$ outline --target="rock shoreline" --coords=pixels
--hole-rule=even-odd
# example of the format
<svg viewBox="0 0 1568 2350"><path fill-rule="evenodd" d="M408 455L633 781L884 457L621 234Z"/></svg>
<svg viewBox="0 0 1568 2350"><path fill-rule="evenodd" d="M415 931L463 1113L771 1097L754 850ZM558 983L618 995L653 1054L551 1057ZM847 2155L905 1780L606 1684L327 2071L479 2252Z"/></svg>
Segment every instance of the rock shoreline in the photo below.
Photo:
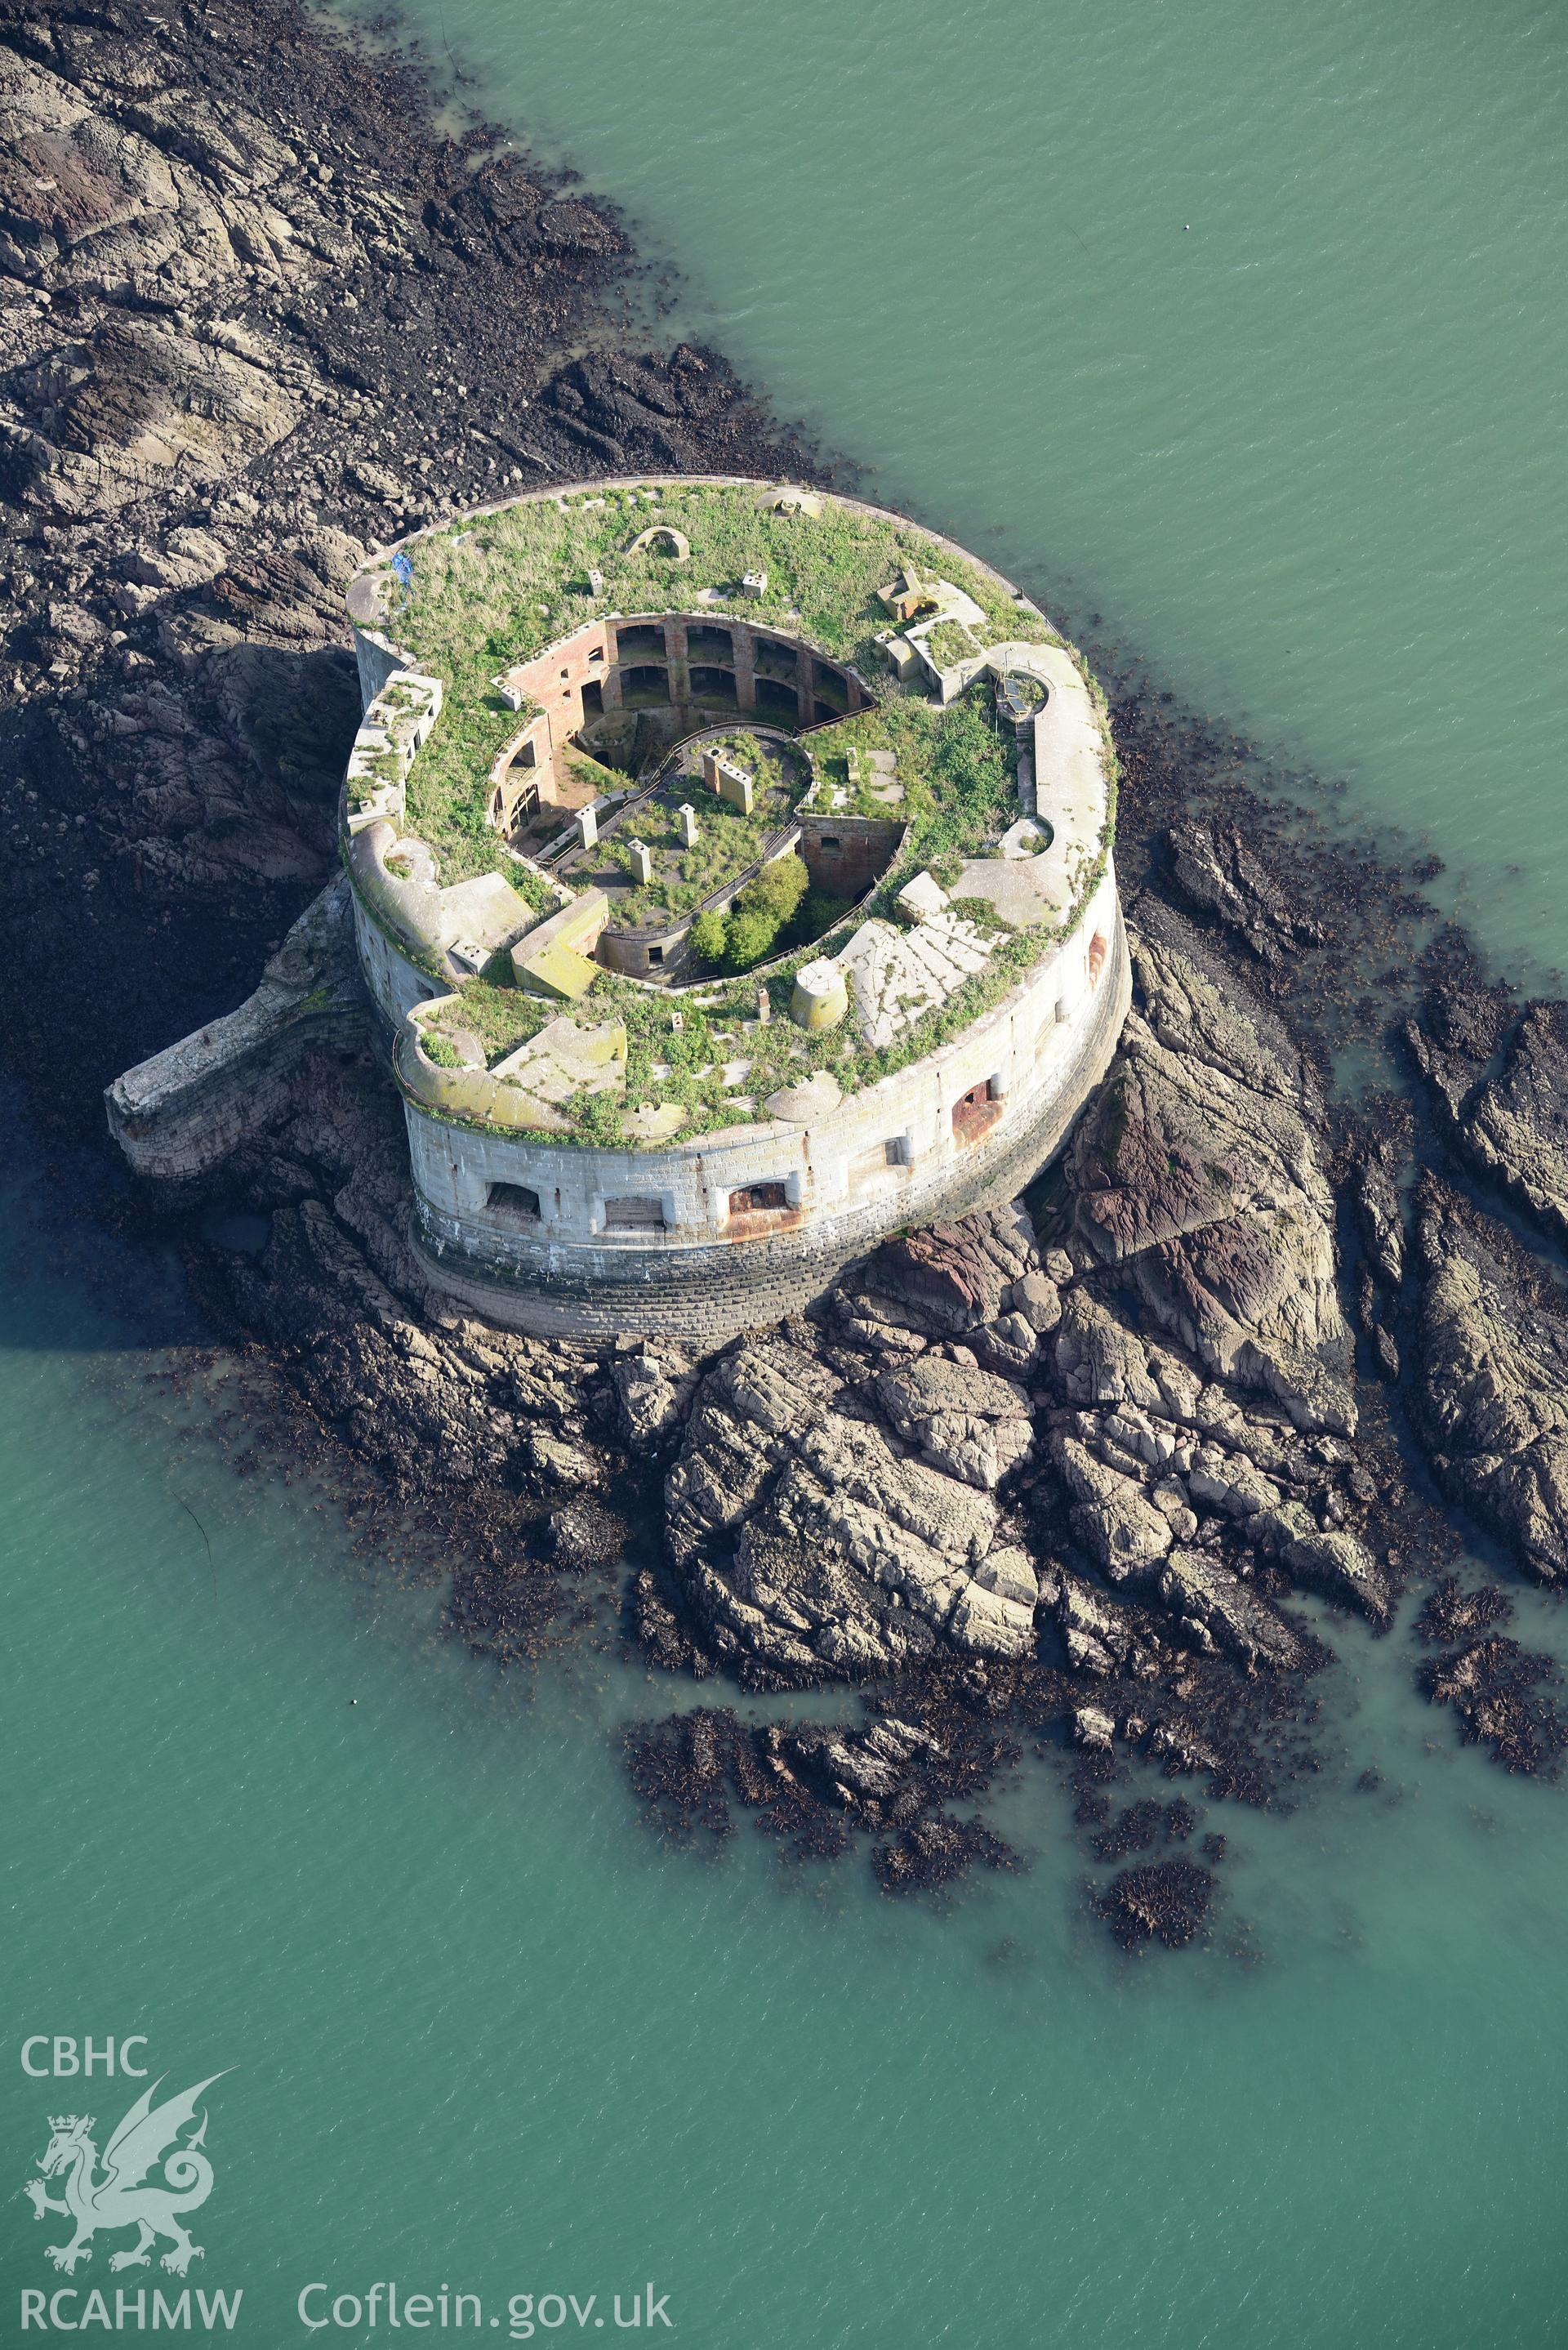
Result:
<svg viewBox="0 0 1568 2350"><path fill-rule="evenodd" d="M1461 1542L1552 1588L1568 1579L1568 1006L1518 1002L1432 914L1422 884L1261 781L1249 746L1179 712L1106 647L1095 651L1115 693L1135 1003L1117 1059L1057 1165L1012 1207L888 1243L803 1315L702 1357L674 1343L532 1341L462 1319L426 1289L410 1243L401 1108L352 1002L299 1047L296 1078L213 1175L155 1201L217 1326L266 1354L296 1432L448 1532L452 1636L506 1661L538 1656L604 1592L649 1663L744 1693L841 1689L842 1721L754 1724L722 1701L635 1728L627 1769L649 1821L678 1841L722 1840L745 1814L796 1859L862 1851L885 1891L947 1893L972 1871L1024 1865L978 1809L996 1783L1038 1755L1062 1771L1093 1881L1089 1908L1127 1950L1210 1939L1226 1846L1202 1803L1291 1806L1324 1766L1314 1724L1342 1623L1387 1633L1407 1585L1433 1584L1405 1670L1508 1769L1554 1774L1568 1742L1550 1665L1500 1632L1507 1599L1448 1572ZM482 131L439 139L419 75L277 0L171 10L155 49L140 18L114 4L35 13L0 0L5 102L0 297L6 317L1 785L13 852L1 880L16 932L3 1046L46 1121L72 1139L98 1127L99 1088L123 1066L237 1003L330 873L335 790L358 700L336 609L341 583L369 543L514 484L646 466L825 476L710 350L617 348L612 317L632 260L617 218ZM195 1212L216 1201L267 1220L258 1254L213 1249ZM1351 1105L1329 1083L1336 1054L1386 1049L1387 1087ZM67 917L79 946L65 969L45 951Z"/></svg>

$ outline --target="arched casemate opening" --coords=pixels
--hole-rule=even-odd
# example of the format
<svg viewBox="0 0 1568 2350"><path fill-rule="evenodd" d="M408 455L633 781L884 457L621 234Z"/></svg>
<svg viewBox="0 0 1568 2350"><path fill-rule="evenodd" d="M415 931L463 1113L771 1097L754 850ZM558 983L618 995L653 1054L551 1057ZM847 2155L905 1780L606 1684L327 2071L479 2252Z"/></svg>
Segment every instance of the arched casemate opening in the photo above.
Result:
<svg viewBox="0 0 1568 2350"><path fill-rule="evenodd" d="M494 829L511 838L526 831L537 816L541 804L541 742L547 747L547 733L535 720L520 735L508 744L493 765L489 777L488 820Z"/></svg>
<svg viewBox="0 0 1568 2350"><path fill-rule="evenodd" d="M670 699L669 669L661 664L639 662L625 666L619 672L624 707L667 704Z"/></svg>
<svg viewBox="0 0 1568 2350"><path fill-rule="evenodd" d="M687 629L687 651L689 660L695 662L706 662L732 667L735 658L734 642L731 631L710 624L689 623Z"/></svg>
<svg viewBox="0 0 1568 2350"><path fill-rule="evenodd" d="M590 712L585 695L582 716L587 747L610 764L629 764L632 733L619 714L625 710L648 712L662 704L671 712L662 737L666 747L700 727L707 712L734 710L800 729L866 706L873 698L853 670L798 640L737 617L672 613L660 616L634 616L592 625L606 639L600 709ZM649 729L643 727L639 748L646 753Z"/></svg>
<svg viewBox="0 0 1568 2350"><path fill-rule="evenodd" d="M619 623L613 629L616 660L623 667L650 660L664 660L666 653L666 639L663 621L642 623Z"/></svg>
<svg viewBox="0 0 1568 2350"><path fill-rule="evenodd" d="M792 684L759 674L754 679L755 708L758 718L786 724L797 723L799 702L797 689Z"/></svg>
<svg viewBox="0 0 1568 2350"><path fill-rule="evenodd" d="M493 767L486 801L487 819L512 845L534 854L560 835L563 819L615 788L603 771L631 780L705 727L732 717L798 733L867 706L875 698L854 670L800 640L738 616L680 612L594 619L495 679L495 687L527 721Z"/></svg>

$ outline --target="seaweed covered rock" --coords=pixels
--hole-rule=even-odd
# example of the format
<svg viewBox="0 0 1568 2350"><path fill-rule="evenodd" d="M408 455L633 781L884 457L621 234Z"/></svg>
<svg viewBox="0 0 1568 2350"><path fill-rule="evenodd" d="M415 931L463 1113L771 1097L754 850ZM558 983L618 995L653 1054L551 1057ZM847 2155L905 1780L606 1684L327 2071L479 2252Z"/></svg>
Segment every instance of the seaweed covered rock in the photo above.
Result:
<svg viewBox="0 0 1568 2350"><path fill-rule="evenodd" d="M739 1808L791 1858L830 1858L848 1850L857 1834L875 1835L868 1856L874 1878L888 1894L946 1893L973 1867L1017 1868L1021 1857L982 1822L950 1813L945 1803L964 1783L965 1762L950 1761L940 1743L923 1729L889 1714L823 1731L809 1724L746 1725L727 1709L704 1709L628 1728L624 1736L628 1776L648 1820L674 1842L721 1841L732 1833ZM979 1763L981 1784L1002 1755L996 1742L981 1733Z"/></svg>
<svg viewBox="0 0 1568 2350"><path fill-rule="evenodd" d="M1510 1595L1491 1585L1466 1590L1454 1575L1445 1576L1428 1596L1411 1627L1414 1638L1428 1646L1451 1645L1470 1639L1511 1619L1515 1608Z"/></svg>
<svg viewBox="0 0 1568 2350"><path fill-rule="evenodd" d="M1327 934L1323 925L1308 913L1290 886L1277 879L1243 838L1235 824L1216 819L1174 825L1168 835L1171 879L1177 894L1199 914L1215 920L1238 938L1264 964L1278 967L1298 955L1303 946L1322 944Z"/></svg>
<svg viewBox="0 0 1568 2350"><path fill-rule="evenodd" d="M871 1857L872 1872L885 1893L945 1892L979 1865L994 1869L1015 1869L1019 1858L1010 1846L981 1823L971 1818L940 1814L919 1820L895 1838L874 1847Z"/></svg>
<svg viewBox="0 0 1568 2350"><path fill-rule="evenodd" d="M1137 1950L1156 1941L1168 1949L1181 1949L1204 1935L1216 1887L1213 1872L1189 1858L1183 1857L1135 1866L1118 1873L1102 1893L1094 1898L1092 1906L1122 1950Z"/></svg>
<svg viewBox="0 0 1568 2350"><path fill-rule="evenodd" d="M1507 1637L1491 1637L1458 1652L1433 1659L1420 1668L1417 1679L1429 1699L1456 1711L1468 1742L1487 1745L1495 1760L1511 1773L1556 1778L1568 1745L1568 1722L1553 1696L1563 1678L1552 1658L1529 1650Z"/></svg>

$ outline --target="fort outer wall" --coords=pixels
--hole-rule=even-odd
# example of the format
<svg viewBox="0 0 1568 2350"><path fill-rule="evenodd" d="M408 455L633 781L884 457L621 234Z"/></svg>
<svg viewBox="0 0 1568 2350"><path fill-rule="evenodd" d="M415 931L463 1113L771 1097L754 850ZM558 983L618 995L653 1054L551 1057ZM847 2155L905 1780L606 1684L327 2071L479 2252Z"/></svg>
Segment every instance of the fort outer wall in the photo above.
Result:
<svg viewBox="0 0 1568 2350"><path fill-rule="evenodd" d="M1076 1116L1109 1069L1130 1003L1130 965L1111 865L1067 941L957 1038L806 1123L771 1122L701 1136L669 1150L602 1150L451 1123L433 1114L404 1082L419 1253L435 1286L490 1320L538 1336L676 1335L697 1346L714 1345L802 1307L892 1230L949 1219L1016 1196L1061 1148ZM784 1187L784 1207L731 1214L732 1194L774 1183ZM610 1223L616 1206L656 1207L665 1229L628 1232ZM491 1201L496 1184L538 1199L537 1219Z"/></svg>
<svg viewBox="0 0 1568 2350"><path fill-rule="evenodd" d="M159 1191L165 1205L182 1205L202 1197L231 1155L287 1114L307 1065L325 1048L356 1058L365 1051L369 1014L357 962L348 882L341 875L303 912L266 966L260 985L244 1004L123 1073L105 1091L109 1128L134 1172Z"/></svg>

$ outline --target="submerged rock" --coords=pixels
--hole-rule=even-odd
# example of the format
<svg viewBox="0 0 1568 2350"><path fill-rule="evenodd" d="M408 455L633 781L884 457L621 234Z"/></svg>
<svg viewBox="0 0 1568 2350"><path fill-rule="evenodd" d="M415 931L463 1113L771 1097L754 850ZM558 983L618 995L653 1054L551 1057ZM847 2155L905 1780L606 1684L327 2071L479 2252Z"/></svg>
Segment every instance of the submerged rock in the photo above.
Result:
<svg viewBox="0 0 1568 2350"><path fill-rule="evenodd" d="M733 1832L737 1806L793 1858L833 1858L866 1836L872 1876L889 1895L945 1894L975 1866L1013 1869L1023 1865L1019 1855L980 1821L953 1815L944 1805L964 1769L929 1731L893 1715L881 1715L856 1728L744 1724L728 1709L705 1709L629 1728L625 1735L628 1776L650 1823L675 1841L722 1840ZM981 1778L1002 1758L993 1741L987 1745Z"/></svg>
<svg viewBox="0 0 1568 2350"><path fill-rule="evenodd" d="M892 1841L874 1846L871 1856L872 1871L884 1892L891 1894L945 1890L979 1865L992 1869L1013 1869L1019 1866L1018 1856L1001 1837L974 1819L940 1815L921 1820Z"/></svg>
<svg viewBox="0 0 1568 2350"><path fill-rule="evenodd" d="M1526 1649L1510 1638L1494 1636L1457 1653L1431 1659L1418 1669L1417 1681L1433 1702L1449 1707L1459 1716L1467 1742L1487 1744L1495 1759L1511 1773L1556 1778L1568 1745L1568 1722L1552 1693L1562 1686L1563 1675L1552 1658Z"/></svg>
<svg viewBox="0 0 1568 2350"><path fill-rule="evenodd" d="M1212 1871L1185 1857L1137 1866L1118 1873L1103 1892L1093 1898L1092 1906L1123 1950L1137 1950L1156 1941L1168 1949L1182 1949L1205 1933L1217 1884Z"/></svg>
<svg viewBox="0 0 1568 2350"><path fill-rule="evenodd" d="M1490 1585L1468 1591L1451 1575L1445 1578L1428 1597L1412 1626L1413 1637L1430 1646L1459 1643L1511 1620L1514 1612L1513 1600L1503 1591Z"/></svg>

